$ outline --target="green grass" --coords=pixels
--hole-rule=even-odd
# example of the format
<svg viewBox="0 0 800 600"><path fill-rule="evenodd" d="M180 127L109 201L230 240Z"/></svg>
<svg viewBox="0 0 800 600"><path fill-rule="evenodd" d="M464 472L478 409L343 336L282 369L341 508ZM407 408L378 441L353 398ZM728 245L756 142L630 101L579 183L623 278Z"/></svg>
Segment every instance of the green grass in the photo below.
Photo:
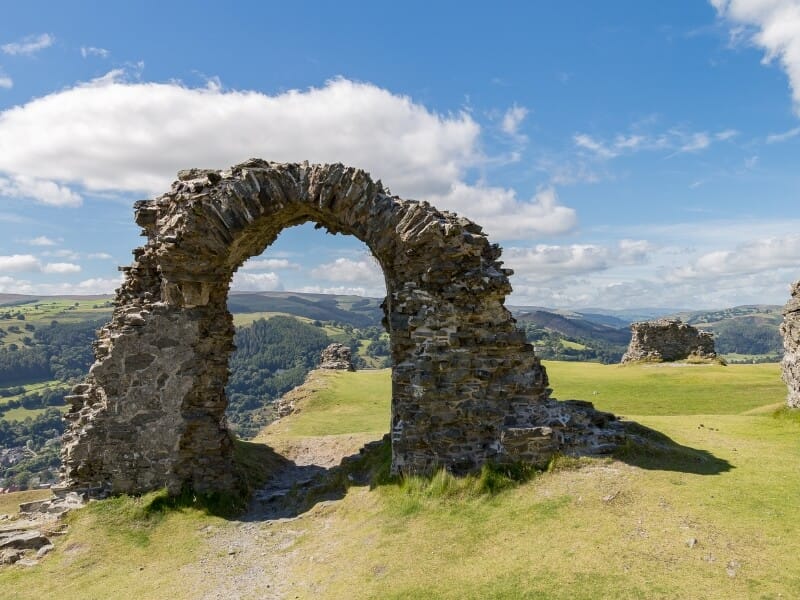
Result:
<svg viewBox="0 0 800 600"><path fill-rule="evenodd" d="M322 378L319 389L304 405L302 410L281 421L280 425L285 430L285 435L295 437L314 437L340 435L354 433L383 433L389 430L389 400L391 393L390 369L355 372L336 371L316 372L318 377Z"/></svg>
<svg viewBox="0 0 800 600"><path fill-rule="evenodd" d="M575 398L592 401L598 408L624 415L681 415L704 414L738 414L760 406L782 402L785 398L786 388L780 379L780 364L734 365L672 366L668 363L624 366L589 363L544 361L555 397L562 400Z"/></svg>
<svg viewBox="0 0 800 600"><path fill-rule="evenodd" d="M562 346L567 349L582 350L586 349L588 347L585 345L580 343L567 340L561 338L560 342Z"/></svg>
<svg viewBox="0 0 800 600"><path fill-rule="evenodd" d="M31 383L23 382L18 385L8 386L11 387L23 387L25 391L23 393L5 397L0 397L0 410L2 410L2 406L10 401L19 399L26 394L37 391L40 392L52 388L65 386L65 384L58 380L48 380Z"/></svg>
<svg viewBox="0 0 800 600"><path fill-rule="evenodd" d="M238 535L292 536L293 544L273 550L284 557L280 577L290 584L291 598L535 598L575 600L601 598L800 598L800 496L800 412L774 408L786 395L775 365L689 367L609 366L582 363L547 363L557 397L592 399L600 408L632 415L656 437L672 440L666 452L650 453L631 448L616 458L558 458L547 473L508 474L488 468L476 476L456 478L441 472L430 478L391 480L375 487L352 485L340 501L319 503L296 519L257 524L253 534L237 521L224 521L192 506L174 506L155 515L133 498L100 502L72 515L68 535L57 539L57 550L37 568L14 567L0 571L0 588L22 598L58 597L69 598L115 597L176 598L201 597L213 587L213 573L228 569L232 559L206 541L208 527L230 530ZM390 386L389 370L352 373L328 372L309 382L296 412L268 428L277 436L326 439L349 435L379 435L387 430ZM274 456L252 442L238 449L254 482ZM218 552L218 564L203 563L208 576L185 584L184 571ZM272 555L252 568L270 568Z"/></svg>
<svg viewBox="0 0 800 600"><path fill-rule="evenodd" d="M24 347L22 339L27 336L33 338L33 332L25 330L25 324L31 324L36 329L47 326L54 320L64 323L72 323L100 319L111 316L112 307L106 305L112 297L97 299L74 300L70 299L50 299L9 306L0 306L0 314L10 313L14 315L21 313L25 316L25 320L9 319L0 319L0 328L8 333L0 341L0 346L15 343L20 347ZM21 333L9 332L8 328L14 325L20 327Z"/></svg>
<svg viewBox="0 0 800 600"><path fill-rule="evenodd" d="M19 504L34 501L45 499L52 495L50 490L29 490L5 494L0 494L0 515L12 515L18 513L19 509Z"/></svg>
<svg viewBox="0 0 800 600"><path fill-rule="evenodd" d="M282 316L291 317L305 323L313 323L312 319L287 313L277 312L251 312L247 313L233 313L233 322L236 327L247 327L257 320L262 319L269 319L276 316Z"/></svg>
<svg viewBox="0 0 800 600"><path fill-rule="evenodd" d="M37 409L27 409L23 407L5 410L0 416L0 421L4 420L9 422L16 421L23 421L27 418L33 419L42 414L49 408L56 408L64 413L68 410L68 406L60 406L56 407L52 407Z"/></svg>

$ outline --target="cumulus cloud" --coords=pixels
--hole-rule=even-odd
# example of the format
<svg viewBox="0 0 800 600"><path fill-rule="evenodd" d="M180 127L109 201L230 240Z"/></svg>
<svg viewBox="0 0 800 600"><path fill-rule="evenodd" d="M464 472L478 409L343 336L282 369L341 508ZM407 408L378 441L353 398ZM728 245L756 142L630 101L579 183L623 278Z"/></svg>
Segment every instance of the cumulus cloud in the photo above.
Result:
<svg viewBox="0 0 800 600"><path fill-rule="evenodd" d="M673 269L669 274L670 280L700 279L711 276L734 276L757 273L771 269L795 267L800 263L800 235L786 235L788 236L767 238L743 244L732 250L718 250L704 254L689 264Z"/></svg>
<svg viewBox="0 0 800 600"><path fill-rule="evenodd" d="M41 269L42 273L53 274L59 274L76 273L81 271L81 267L79 265L72 263L61 262L59 263L46 263Z"/></svg>
<svg viewBox="0 0 800 600"><path fill-rule="evenodd" d="M17 174L10 177L0 177L0 196L32 199L43 204L62 207L70 207L79 206L82 202L81 196L66 186L46 179L41 179L34 176ZM0 130L3 123L0 119ZM0 140L0 146L4 145Z"/></svg>
<svg viewBox="0 0 800 600"><path fill-rule="evenodd" d="M385 296L385 292L374 288L343 286L336 286L328 287L316 285L312 286L304 286L297 291L304 293L342 295L368 297L373 297L377 298Z"/></svg>
<svg viewBox="0 0 800 600"><path fill-rule="evenodd" d="M279 269L295 269L299 266L285 259L268 258L270 259L252 259L245 262L240 268L241 270L250 271L259 271Z"/></svg>
<svg viewBox="0 0 800 600"><path fill-rule="evenodd" d="M374 286L383 283L383 276L382 271L376 260L370 256L366 256L362 259L358 260L354 260L347 258L338 258L332 262L320 265L311 270L311 275L316 279L320 279L337 282L351 282L368 283Z"/></svg>
<svg viewBox="0 0 800 600"><path fill-rule="evenodd" d="M403 197L424 199L447 198L447 207L480 222L488 213L486 206L494 206L506 212L490 214L494 223L503 224L511 215L521 217L512 229L515 236L564 231L575 223L575 211L548 201L548 191L529 200L517 199L513 189L468 184L470 171L487 160L480 150L480 125L466 112L438 114L408 98L370 84L338 78L321 87L272 95L251 91L226 91L217 83L194 89L175 83L126 82L123 71L114 71L97 80L53 93L0 113L0 194L31 197L52 205L78 205L81 197L72 188L94 191L116 191L159 194L167 189L179 169L194 166L226 167L253 156L282 161L342 162L366 169ZM525 109L516 106L503 118L510 132L519 127ZM505 227L491 227L500 236ZM527 231L521 223L533 225Z"/></svg>
<svg viewBox="0 0 800 600"><path fill-rule="evenodd" d="M45 32L44 34L28 36L19 41L3 44L0 49L4 53L10 55L31 55L54 44L55 38L51 35Z"/></svg>
<svg viewBox="0 0 800 600"><path fill-rule="evenodd" d="M117 190L158 193L167 189L178 169L194 166L226 167L253 156L282 161L344 162L365 168L389 183L394 191L411 196L446 190L479 156L477 145L480 127L468 114L438 115L407 98L372 85L338 78L321 87L271 96L255 91L224 91L215 85L204 88L190 88L174 83L125 83L119 71L106 78L51 94L0 113L0 172L79 184L91 190Z"/></svg>
<svg viewBox="0 0 800 600"><path fill-rule="evenodd" d="M268 291L283 290L281 281L278 275L272 272L266 273L249 273L239 270L234 275L231 285L231 289L235 291Z"/></svg>
<svg viewBox="0 0 800 600"><path fill-rule="evenodd" d="M49 295L92 295L111 294L122 282L122 278L91 278L75 283L64 282L56 283L33 283L27 280L0 275L0 292L24 294Z"/></svg>
<svg viewBox="0 0 800 600"><path fill-rule="evenodd" d="M49 274L57 274L76 273L81 271L81 267L75 264L62 262L42 264L38 258L29 254L22 255L16 254L10 255L0 256L0 273L31 272L35 272Z"/></svg>
<svg viewBox="0 0 800 600"><path fill-rule="evenodd" d="M729 22L737 38L743 38L765 51L763 62L770 63L777 60L788 75L796 112L800 113L800 3L795 0L709 0L717 11L718 15Z"/></svg>
<svg viewBox="0 0 800 600"><path fill-rule="evenodd" d="M607 270L613 266L641 264L647 261L652 246L648 241L623 239L611 246L592 244L552 245L540 244L527 248L512 247L504 251L503 257L507 265L515 271L515 280L532 281L545 281Z"/></svg>
<svg viewBox="0 0 800 600"><path fill-rule="evenodd" d="M12 255L0 256L0 273L17 272L26 272L39 271L41 267L39 260L34 256L29 254L25 255L16 254Z"/></svg>
<svg viewBox="0 0 800 600"><path fill-rule="evenodd" d="M11 89L13 86L13 80L1 71L0 72L0 88L5 89Z"/></svg>
<svg viewBox="0 0 800 600"><path fill-rule="evenodd" d="M57 242L51 239L46 236L39 236L26 241L29 245L38 246L53 246L57 245Z"/></svg>
<svg viewBox="0 0 800 600"><path fill-rule="evenodd" d="M41 256L54 257L70 260L76 260L80 259L80 254L71 249L62 248L62 249L46 251L42 252Z"/></svg>
<svg viewBox="0 0 800 600"><path fill-rule="evenodd" d="M556 191L551 187L542 188L529 200L520 200L513 189L480 185L472 186L457 182L447 194L428 196L437 208L453 210L470 218L480 224L493 239L522 239L537 235L553 235L567 232L577 225L577 216L575 210L559 203Z"/></svg>

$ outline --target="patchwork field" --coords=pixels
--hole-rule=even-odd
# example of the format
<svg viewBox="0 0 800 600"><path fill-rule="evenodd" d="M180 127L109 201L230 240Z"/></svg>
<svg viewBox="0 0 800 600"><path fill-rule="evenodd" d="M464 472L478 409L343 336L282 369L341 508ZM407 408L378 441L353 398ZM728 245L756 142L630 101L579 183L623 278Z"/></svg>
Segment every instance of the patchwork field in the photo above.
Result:
<svg viewBox="0 0 800 600"><path fill-rule="evenodd" d="M430 479L414 478L365 486L353 484L340 498L321 501L294 518L260 521L218 518L193 507L158 511L158 495L97 502L71 516L69 532L57 540L56 550L38 566L0 569L0 587L8 598L80 598L129 596L134 589L136 598L261 597L318 598L725 598L800 598L800 416L779 408L785 392L777 365L748 365L732 367L625 367L572 363L546 363L557 398L585 398L660 432L675 441L675 451L662 454L621 453L618 458L555 460L551 469L518 484L491 486L481 476L459 479L440 474ZM299 411L268 427L255 441L281 447L329 447L381 438L389 423L389 370L352 373L315 373L307 386L293 392ZM248 445L250 460L259 455L256 443Z"/></svg>
<svg viewBox="0 0 800 600"><path fill-rule="evenodd" d="M54 320L63 323L74 323L110 317L112 310L111 298L106 296L71 298L66 297L34 299L27 297L21 300L0 305L0 337L0 346L5 345L16 344L21 347L27 345L24 338L30 338L37 328L48 325Z"/></svg>

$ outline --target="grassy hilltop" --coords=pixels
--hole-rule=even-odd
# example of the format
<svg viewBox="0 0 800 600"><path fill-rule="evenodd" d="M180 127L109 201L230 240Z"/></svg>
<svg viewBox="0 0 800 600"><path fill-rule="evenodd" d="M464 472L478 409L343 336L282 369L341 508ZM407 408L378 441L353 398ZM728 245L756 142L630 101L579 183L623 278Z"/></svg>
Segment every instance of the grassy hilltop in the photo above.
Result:
<svg viewBox="0 0 800 600"><path fill-rule="evenodd" d="M681 367L617 366L547 363L557 398L581 397L659 431L674 441L673 451L654 455L623 453L615 459L556 460L550 470L518 484L491 487L479 477L457 479L447 476L350 486L347 492L303 510L294 518L265 521L222 519L193 508L160 510L156 493L141 499L124 498L94 503L71 515L69 532L57 541L56 550L37 567L6 567L0 574L4 598L196 597L387 598L788 598L800 596L800 443L800 417L779 409L785 393L777 365ZM307 386L293 392L299 411L267 428L243 451L252 468L260 456L271 456L259 443L266 441L275 449L345 446L354 448L387 430L389 417L389 370L351 373L315 373Z"/></svg>

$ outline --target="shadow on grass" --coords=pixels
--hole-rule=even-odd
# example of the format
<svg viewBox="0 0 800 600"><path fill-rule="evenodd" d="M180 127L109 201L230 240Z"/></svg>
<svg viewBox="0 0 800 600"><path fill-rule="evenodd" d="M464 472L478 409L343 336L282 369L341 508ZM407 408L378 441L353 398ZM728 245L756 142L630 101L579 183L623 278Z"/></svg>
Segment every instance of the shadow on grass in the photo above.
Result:
<svg viewBox="0 0 800 600"><path fill-rule="evenodd" d="M645 469L673 471L703 475L714 475L729 471L735 467L726 460L716 457L710 452L681 445L662 433L631 421L622 422L626 440L611 454L614 458L631 465Z"/></svg>
<svg viewBox="0 0 800 600"><path fill-rule="evenodd" d="M249 500L246 512L238 514L239 519L247 521L258 521L282 518L292 518L304 513L320 502L342 499L351 485L365 484L382 478L378 471L384 470L388 476L391 448L387 438L368 444L355 454L344 458L339 465L328 468L313 464L300 466L262 443L236 441L236 460L246 483Z"/></svg>
<svg viewBox="0 0 800 600"><path fill-rule="evenodd" d="M594 457L556 455L545 469L522 464L502 465L486 464L479 473L457 476L441 470L427 476L398 477L390 475L391 445L387 434L382 440L369 443L357 453L344 458L339 465L328 468L317 465L299 465L262 443L235 440L235 455L242 485L239 490L226 494L196 494L190 491L177 496L160 494L149 502L145 511L153 516L168 510L189 507L203 510L216 516L245 521L261 521L299 516L321 502L342 499L352 485L375 487L385 485L397 485L412 494L429 497L462 498L496 494L530 480L544 472L580 466ZM735 466L707 451L681 445L662 433L631 421L621 422L625 440L610 456L625 463L644 469L672 471L703 475L714 475L729 471Z"/></svg>

